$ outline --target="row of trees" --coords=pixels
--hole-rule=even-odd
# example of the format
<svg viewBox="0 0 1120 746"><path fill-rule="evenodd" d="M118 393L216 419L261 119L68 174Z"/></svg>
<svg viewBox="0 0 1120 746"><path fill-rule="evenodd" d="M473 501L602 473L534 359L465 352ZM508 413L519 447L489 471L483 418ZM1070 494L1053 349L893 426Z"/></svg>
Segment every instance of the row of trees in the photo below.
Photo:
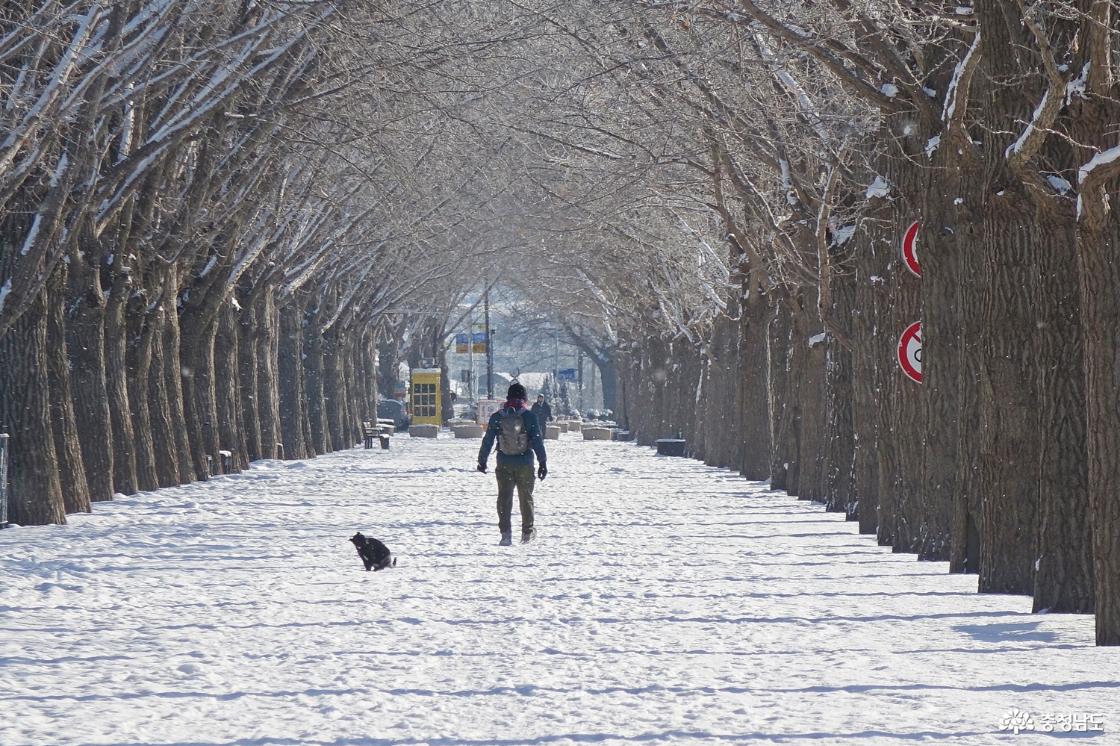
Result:
<svg viewBox="0 0 1120 746"><path fill-rule="evenodd" d="M702 199L717 218L728 256L720 302L696 314L695 296L645 273L652 291L617 324L626 417L643 440L685 432L696 456L848 514L883 544L978 575L980 591L1033 595L1035 610L1096 613L1099 644L1120 644L1120 412L1115 406L1120 224L1110 207L1120 174L1115 79L1117 22L1112 2L990 2L971 6L881 3L739 2L640 3L632 37L657 60L642 64L641 86L665 110L683 110L696 120L690 165L709 179ZM922 384L906 379L897 363L899 336L910 323L921 320ZM920 280L900 262L899 246L906 229L920 222Z"/></svg>
<svg viewBox="0 0 1120 746"><path fill-rule="evenodd" d="M230 450L235 469L282 444L289 458L345 445L375 395L374 345L383 382L393 380L399 358L438 357L465 291L496 283L518 289L592 358L640 439L684 432L697 456L844 512L887 545L978 574L981 591L1033 594L1037 610L1096 612L1100 644L1120 644L1120 409L1112 405L1120 308L1117 217L1110 207L1120 174L1115 73L1117 20L1113 0L989 0L979 5L863 0L394 1L377 5L337 2L36 2L0 14L0 78L4 139L0 144L0 426L12 431L17 521L57 521L92 498L205 476L205 460ZM904 378L895 361L899 333L920 319L925 364L922 385ZM912 222L920 222L921 279L900 265L897 243Z"/></svg>
<svg viewBox="0 0 1120 746"><path fill-rule="evenodd" d="M884 544L977 575L980 591L1032 595L1036 610L1096 613L1098 643L1120 645L1120 410L1113 406L1120 299L1116 258L1119 223L1110 205L1118 188L1116 7L1109 1L949 3L636 0L606 8L572 3L565 14L538 7L538 21L557 33L535 44L572 69L550 71L547 113L528 124L550 144L526 179L520 235L549 246L515 282L615 368L626 419L643 441L684 432L696 456L844 512ZM923 383L909 381L896 363L900 334L921 321ZM900 262L901 237L919 222L920 279ZM540 282L567 269L564 284Z"/></svg>
<svg viewBox="0 0 1120 746"><path fill-rule="evenodd" d="M382 95L409 77L392 19L333 2L39 2L8 5L0 14L0 429L11 434L11 520L22 524L58 522L100 500L243 469L256 458L300 458L353 445L361 420L376 415L377 342L410 333L406 308L417 294L444 292L462 251L449 247L443 232L457 217L418 170L439 154L435 134L417 134L415 101L407 90ZM364 30L381 22L384 27L375 41ZM432 176L443 185L450 170Z"/></svg>

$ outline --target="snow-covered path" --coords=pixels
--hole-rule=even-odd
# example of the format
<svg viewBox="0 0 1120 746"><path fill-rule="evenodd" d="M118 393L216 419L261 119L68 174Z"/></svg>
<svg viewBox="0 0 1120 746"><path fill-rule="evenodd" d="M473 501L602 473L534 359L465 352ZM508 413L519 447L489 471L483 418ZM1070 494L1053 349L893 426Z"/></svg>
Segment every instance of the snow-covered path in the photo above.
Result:
<svg viewBox="0 0 1120 746"><path fill-rule="evenodd" d="M1106 730L1067 734L1120 744L1120 650L1093 648L1091 616L1031 615L1027 598L975 595L975 577L948 576L946 566L890 553L838 516L689 460L659 458L637 445L569 440L550 444L552 476L538 489L539 542L510 548L496 547L493 478L472 471L477 441L396 439L389 452L353 450L298 463L262 462L247 474L117 500L68 525L0 531L0 744L245 744L378 744L803 742L871 744L928 740L954 744L1040 742L1042 734L1000 732L1000 721L1011 707L1032 713L1039 728L1045 714L1100 714ZM366 574L347 539L357 529L383 539L401 559L396 570Z"/></svg>

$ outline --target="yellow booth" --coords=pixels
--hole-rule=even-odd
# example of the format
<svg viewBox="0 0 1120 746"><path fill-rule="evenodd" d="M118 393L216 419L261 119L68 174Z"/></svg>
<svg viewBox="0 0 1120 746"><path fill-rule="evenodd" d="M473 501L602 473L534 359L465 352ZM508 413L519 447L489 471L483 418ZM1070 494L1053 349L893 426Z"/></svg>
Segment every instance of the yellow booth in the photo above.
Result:
<svg viewBox="0 0 1120 746"><path fill-rule="evenodd" d="M415 369L411 371L411 424L429 424L438 426L442 425L441 369Z"/></svg>

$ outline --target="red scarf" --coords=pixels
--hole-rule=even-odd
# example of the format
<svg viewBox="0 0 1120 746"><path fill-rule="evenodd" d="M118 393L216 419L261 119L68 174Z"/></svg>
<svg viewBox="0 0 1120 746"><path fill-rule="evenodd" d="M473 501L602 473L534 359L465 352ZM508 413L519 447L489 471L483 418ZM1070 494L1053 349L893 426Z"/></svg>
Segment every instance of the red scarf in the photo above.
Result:
<svg viewBox="0 0 1120 746"><path fill-rule="evenodd" d="M503 410L509 408L519 411L526 409L526 400L518 399L509 399L503 405Z"/></svg>

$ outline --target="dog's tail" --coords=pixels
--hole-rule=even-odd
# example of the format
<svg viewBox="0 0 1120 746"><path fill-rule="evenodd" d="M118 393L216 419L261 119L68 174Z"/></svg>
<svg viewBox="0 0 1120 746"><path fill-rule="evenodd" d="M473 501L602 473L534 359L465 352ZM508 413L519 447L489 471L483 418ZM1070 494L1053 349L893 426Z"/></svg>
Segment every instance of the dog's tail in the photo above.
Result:
<svg viewBox="0 0 1120 746"><path fill-rule="evenodd" d="M397 559L395 556L392 561L392 565L391 566L395 568L397 564Z"/></svg>

